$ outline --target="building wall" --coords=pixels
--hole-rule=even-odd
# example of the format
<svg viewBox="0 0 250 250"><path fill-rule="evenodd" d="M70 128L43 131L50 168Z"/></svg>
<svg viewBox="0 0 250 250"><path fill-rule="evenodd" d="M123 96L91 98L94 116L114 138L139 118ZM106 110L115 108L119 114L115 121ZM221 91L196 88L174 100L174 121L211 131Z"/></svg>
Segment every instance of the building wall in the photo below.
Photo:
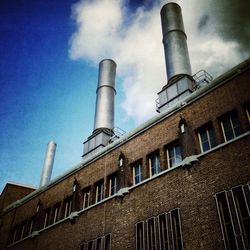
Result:
<svg viewBox="0 0 250 250"><path fill-rule="evenodd" d="M12 183L7 183L5 187L0 196L0 212L4 208L11 204L17 200L22 198L24 197L35 190L35 188L27 187Z"/></svg>
<svg viewBox="0 0 250 250"><path fill-rule="evenodd" d="M112 233L112 249L135 249L135 223L144 220L175 208L180 208L183 239L185 249L224 249L214 195L219 192L240 184L246 184L250 179L249 163L250 149L249 124L244 105L250 101L249 85L250 79L250 69L240 74L232 76L205 95L171 114L144 131L77 171L70 176L47 189L22 205L4 213L2 217L1 238L0 249L5 249L11 228L36 215L41 224L44 219L43 211L57 203L72 195L73 184L77 182L77 193L73 206L82 211L74 220L66 219L40 232L38 236L28 238L15 244L10 245L8 249L78 249L81 243L98 237L108 233ZM81 210L82 199L80 192L84 187L92 186L92 203L94 199L94 183L104 178L106 190L108 186L106 177L119 170L118 161L121 152L125 158L125 185L131 187L128 194L122 197L114 196L85 210ZM181 165L172 169L167 169L166 146L177 140L190 143L181 145L184 152L188 152L190 147L194 147L194 153L198 155L198 161L185 166ZM219 120L220 116L234 109L237 111L241 125L243 136L228 143L223 144L224 140ZM207 153L201 154L196 130L208 122L212 122L215 132L217 145L221 145ZM159 151L162 174L149 179L149 171L148 156L155 151ZM132 165L139 159L142 163L144 181L138 185L132 187ZM184 118L189 129L188 135L181 135L179 127L180 117ZM39 212L36 211L40 200L41 205Z"/></svg>

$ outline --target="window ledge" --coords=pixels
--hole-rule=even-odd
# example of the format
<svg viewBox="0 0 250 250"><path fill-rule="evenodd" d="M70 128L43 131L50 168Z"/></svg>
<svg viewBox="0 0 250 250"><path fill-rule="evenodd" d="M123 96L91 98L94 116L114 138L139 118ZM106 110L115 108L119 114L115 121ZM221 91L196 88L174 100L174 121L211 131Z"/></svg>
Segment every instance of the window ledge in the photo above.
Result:
<svg viewBox="0 0 250 250"><path fill-rule="evenodd" d="M228 141L222 143L206 151L201 153L202 154L197 155L197 158L199 158L212 152L222 148L239 140L250 135L250 131L249 131L247 132L246 132Z"/></svg>

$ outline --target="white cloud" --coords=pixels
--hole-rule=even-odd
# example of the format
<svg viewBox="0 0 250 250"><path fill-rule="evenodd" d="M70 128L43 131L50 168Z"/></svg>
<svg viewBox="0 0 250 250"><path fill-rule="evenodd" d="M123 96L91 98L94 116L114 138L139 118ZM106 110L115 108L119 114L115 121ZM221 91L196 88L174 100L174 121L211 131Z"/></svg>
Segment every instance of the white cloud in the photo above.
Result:
<svg viewBox="0 0 250 250"><path fill-rule="evenodd" d="M132 117L139 123L151 117L155 112L155 101L157 94L166 83L166 77L164 55L162 40L160 16L160 7L168 1L162 1L162 4L156 4L150 9L139 8L135 13L131 14L127 8L125 0L85 0L78 3L73 6L73 17L77 24L77 31L72 35L71 42L70 55L72 59L77 59L81 58L92 62L96 64L104 58L113 58L117 63L117 72L123 80L123 87L125 98L122 105L128 116ZM183 11L184 21L188 38L188 42L192 67L194 73L203 68L216 75L240 61L241 57L238 52L238 43L230 41L225 42L209 28L204 35L198 28L198 21L202 16L206 14L206 5L197 0L190 1L174 1L181 5Z"/></svg>

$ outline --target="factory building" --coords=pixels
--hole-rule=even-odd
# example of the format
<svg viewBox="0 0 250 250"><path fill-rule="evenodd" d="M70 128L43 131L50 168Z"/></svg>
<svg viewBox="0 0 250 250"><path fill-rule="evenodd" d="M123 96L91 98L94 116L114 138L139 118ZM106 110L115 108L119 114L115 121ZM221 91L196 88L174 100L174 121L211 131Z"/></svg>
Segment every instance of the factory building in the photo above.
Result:
<svg viewBox="0 0 250 250"><path fill-rule="evenodd" d="M144 250L211 250L215 249L244 250L250 249L250 90L250 58L215 79L204 70L192 75L180 6L174 3L164 5L161 11L162 29L168 81L158 93L157 109L158 114L132 131L122 135L114 129L114 115L116 63L110 59L105 59L99 63L99 77L98 81L94 130L84 143L83 158L79 164L55 179L50 179L56 145L53 141L48 144L40 186L37 190L8 183L2 193L0 201L0 249L34 249L123 250L127 249Z"/></svg>

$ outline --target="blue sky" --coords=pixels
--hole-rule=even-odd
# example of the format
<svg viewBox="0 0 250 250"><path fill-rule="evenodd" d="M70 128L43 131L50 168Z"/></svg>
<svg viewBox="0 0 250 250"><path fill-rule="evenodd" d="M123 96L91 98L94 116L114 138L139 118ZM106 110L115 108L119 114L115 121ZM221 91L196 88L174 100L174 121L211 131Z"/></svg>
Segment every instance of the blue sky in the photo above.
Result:
<svg viewBox="0 0 250 250"><path fill-rule="evenodd" d="M83 141L92 133L94 118L95 92L97 82L98 66L88 61L70 59L68 52L69 48L69 40L76 27L74 21L71 17L71 7L76 1L65 0L61 1L27 0L20 1L16 0L6 1L0 2L0 30L1 34L0 45L0 117L1 121L0 160L0 191L7 181L14 181L34 186L38 186L46 148L48 140L53 140L57 142L57 152L52 176L56 176L81 161L81 157L83 150ZM120 126L129 131L135 125L131 119L126 119ZM117 95L116 106L119 110L119 99L123 97L120 90ZM119 89L119 82L117 78L117 86ZM118 113L116 119L120 119Z"/></svg>
<svg viewBox="0 0 250 250"><path fill-rule="evenodd" d="M104 58L112 58L117 62L116 126L128 131L155 114L155 101L158 92L167 82L164 61L159 12L162 5L168 1L85 0L81 1L74 0L1 0L0 5L0 120L0 191L8 180L35 186L39 183L47 142L53 139L58 144L52 177L57 176L81 161L83 142L92 132L94 120L95 96L98 73L98 62ZM228 6L223 4L224 0L215 8L212 0L204 1L193 0L188 3L177 1L182 7L187 34L193 74L203 67L215 76L223 72L249 56L249 51L245 46L244 41L249 41L249 30L243 30L241 35L236 36L232 31L238 25L249 27L249 19L245 19L242 11L240 20L232 17L239 16L235 11L226 11L227 15L218 15L217 9L225 11ZM220 32L226 21L229 31ZM244 0L240 6L245 10L248 3Z"/></svg>

